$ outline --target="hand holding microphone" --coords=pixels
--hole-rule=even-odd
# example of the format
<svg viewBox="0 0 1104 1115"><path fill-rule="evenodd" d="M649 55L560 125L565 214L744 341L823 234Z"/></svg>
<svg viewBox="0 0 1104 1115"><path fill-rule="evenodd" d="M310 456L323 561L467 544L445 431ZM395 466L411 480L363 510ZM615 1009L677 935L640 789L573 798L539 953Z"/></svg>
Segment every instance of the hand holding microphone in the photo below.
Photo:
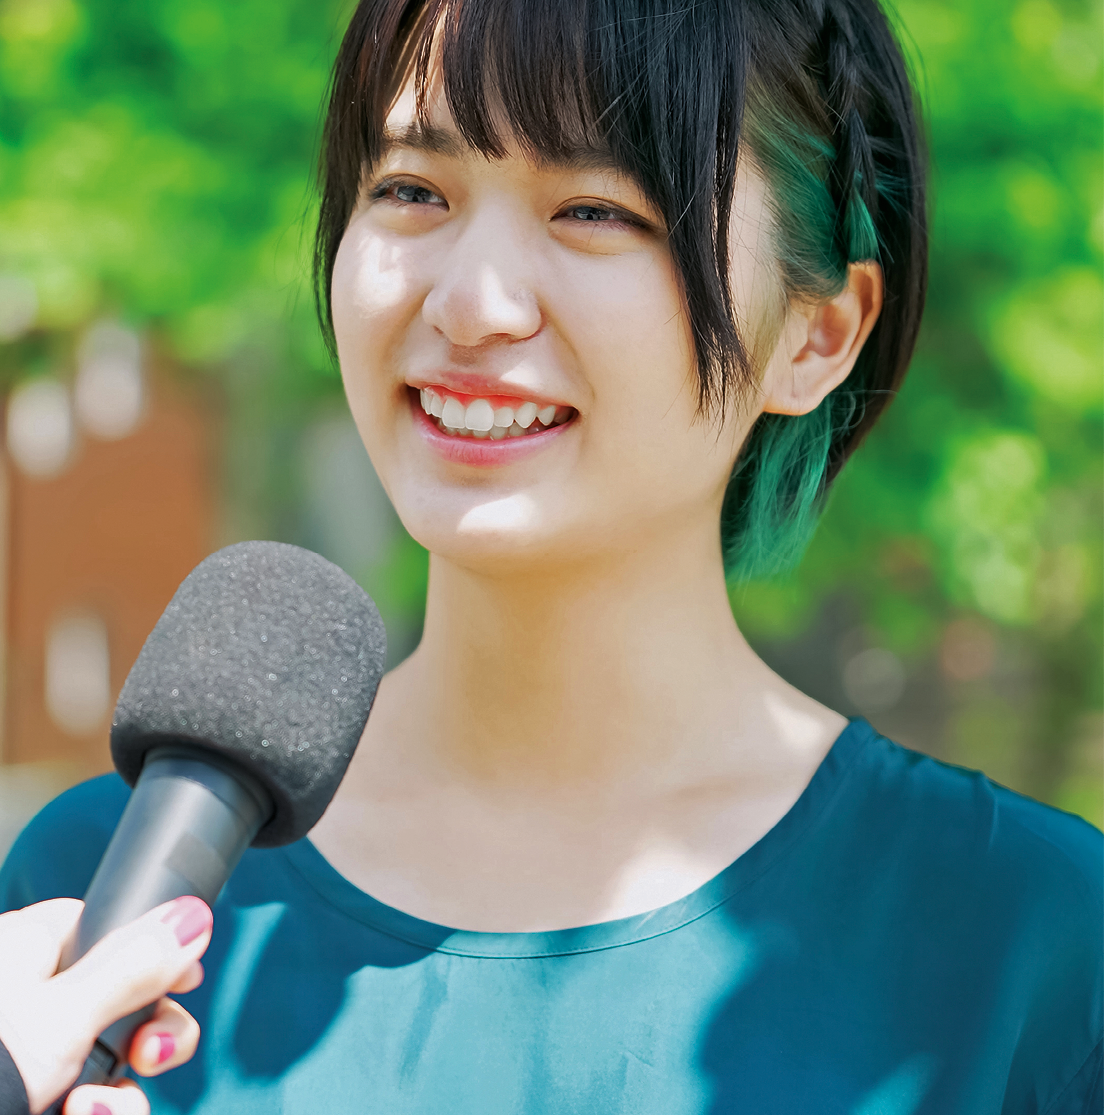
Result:
<svg viewBox="0 0 1104 1115"><path fill-rule="evenodd" d="M210 909L198 898L184 897L158 907L136 921L111 932L68 970L55 975L64 942L71 936L84 907L78 899L55 899L0 915L0 1038L21 1078L32 1115L39 1115L73 1083L98 1034L115 1021L158 999L151 1018L133 1034L129 1050L129 1064L139 1075L154 1076L187 1061L195 1051L200 1028L180 1005L161 996L193 990L204 978L199 960L210 940L212 920ZM117 1087L84 1086L70 1094L65 1115L144 1115L150 1110L143 1094L126 1080ZM19 1097L0 1096L0 1111Z"/></svg>

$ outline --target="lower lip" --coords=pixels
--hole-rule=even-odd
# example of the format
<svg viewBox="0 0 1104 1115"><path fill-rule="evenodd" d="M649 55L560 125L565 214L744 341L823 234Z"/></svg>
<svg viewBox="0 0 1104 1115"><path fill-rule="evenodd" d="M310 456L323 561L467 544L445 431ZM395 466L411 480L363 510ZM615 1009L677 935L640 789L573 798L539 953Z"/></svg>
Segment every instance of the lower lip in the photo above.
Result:
<svg viewBox="0 0 1104 1115"><path fill-rule="evenodd" d="M444 434L421 406L418 395L414 392L411 402L416 426L433 451L452 463L477 466L498 466L516 461L529 456L549 446L553 440L574 423L574 418L537 433L499 439L479 438Z"/></svg>

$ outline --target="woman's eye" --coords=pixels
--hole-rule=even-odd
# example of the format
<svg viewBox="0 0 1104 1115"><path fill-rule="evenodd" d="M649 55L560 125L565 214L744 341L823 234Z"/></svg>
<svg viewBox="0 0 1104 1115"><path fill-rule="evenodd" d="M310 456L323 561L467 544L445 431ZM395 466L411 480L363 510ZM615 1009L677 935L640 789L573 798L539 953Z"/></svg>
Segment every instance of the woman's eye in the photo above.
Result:
<svg viewBox="0 0 1104 1115"><path fill-rule="evenodd" d="M401 202L413 204L443 204L443 199L427 187L413 184L398 184L393 187L394 196Z"/></svg>
<svg viewBox="0 0 1104 1115"><path fill-rule="evenodd" d="M589 253L614 254L637 249L656 232L652 224L630 211L597 200L592 202L569 202L556 212L552 227L557 238L566 245Z"/></svg>
<svg viewBox="0 0 1104 1115"><path fill-rule="evenodd" d="M385 180L375 186L370 192L371 199L376 201L388 198L401 203L416 206L446 206L444 199L425 186L414 183Z"/></svg>
<svg viewBox="0 0 1104 1115"><path fill-rule="evenodd" d="M612 209L591 205L580 205L570 207L565 213L578 221L605 222L623 220L622 215Z"/></svg>

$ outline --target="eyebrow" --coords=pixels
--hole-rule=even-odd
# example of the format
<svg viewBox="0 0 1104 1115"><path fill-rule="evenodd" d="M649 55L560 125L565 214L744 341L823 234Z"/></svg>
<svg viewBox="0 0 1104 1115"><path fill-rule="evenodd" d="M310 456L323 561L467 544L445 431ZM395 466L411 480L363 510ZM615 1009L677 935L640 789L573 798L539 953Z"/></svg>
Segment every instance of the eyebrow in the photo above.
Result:
<svg viewBox="0 0 1104 1115"><path fill-rule="evenodd" d="M451 130L431 125L411 124L396 128L385 128L381 150L381 158L397 150L410 150L437 154L458 159L463 157L471 150L458 134Z"/></svg>
<svg viewBox="0 0 1104 1115"><path fill-rule="evenodd" d="M398 150L416 151L440 155L455 159L470 157L476 150L454 130L434 125L416 123L393 128L385 128L380 155L381 159ZM632 178L625 168L617 163L608 149L591 145L580 145L554 157L538 151L533 153L534 161L544 169L604 172L611 172Z"/></svg>

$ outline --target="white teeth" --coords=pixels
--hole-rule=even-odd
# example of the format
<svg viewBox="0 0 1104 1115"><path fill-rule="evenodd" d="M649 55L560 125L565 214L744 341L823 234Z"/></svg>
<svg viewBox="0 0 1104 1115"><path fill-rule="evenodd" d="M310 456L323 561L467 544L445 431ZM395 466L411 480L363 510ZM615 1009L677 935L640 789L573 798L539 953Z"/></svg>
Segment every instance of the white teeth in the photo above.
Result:
<svg viewBox="0 0 1104 1115"><path fill-rule="evenodd" d="M486 399L476 399L467 406L463 424L473 432L488 433L494 424L494 410Z"/></svg>
<svg viewBox="0 0 1104 1115"><path fill-rule="evenodd" d="M573 413L571 407L551 405L541 408L533 401L523 402L515 408L507 406L495 408L487 399L479 398L466 405L452 395L442 395L431 388L421 388L419 392L419 399L424 412L438 419L440 429L451 435L497 440L507 437L515 437L538 431L569 419Z"/></svg>
<svg viewBox="0 0 1104 1115"><path fill-rule="evenodd" d="M445 399L440 417L445 425L456 429L465 428L466 409L460 401L450 396Z"/></svg>

